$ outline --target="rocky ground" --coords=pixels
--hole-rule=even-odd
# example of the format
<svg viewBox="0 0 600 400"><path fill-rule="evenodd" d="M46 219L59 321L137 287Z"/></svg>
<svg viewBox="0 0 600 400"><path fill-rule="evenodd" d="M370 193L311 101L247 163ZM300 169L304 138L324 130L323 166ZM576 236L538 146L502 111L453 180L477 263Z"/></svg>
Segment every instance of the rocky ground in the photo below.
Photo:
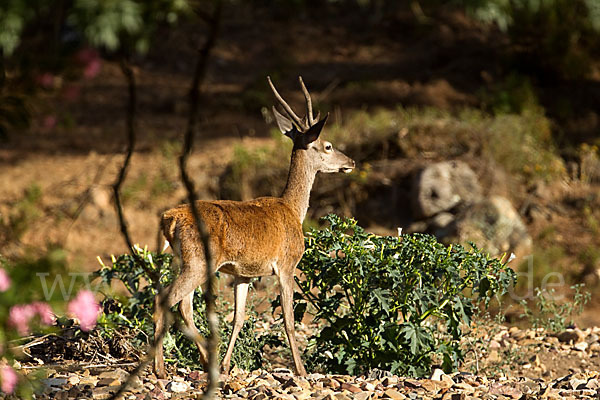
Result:
<svg viewBox="0 0 600 400"><path fill-rule="evenodd" d="M344 400L349 399L594 399L600 398L600 328L568 329L558 334L550 334L540 329L521 329L514 327L497 326L494 330L479 336L474 332L465 340L468 358L459 372L447 374L436 368L428 379L416 379L396 376L377 370L361 376L311 374L306 377L296 377L288 368L276 368L247 372L234 368L228 378L224 378L218 390L218 398L229 399L249 398L254 400L277 399L301 400L310 399ZM112 365L70 362L45 366L44 390L36 399L108 399L127 378L135 363L124 363ZM200 397L206 385L206 374L183 368L172 370L170 379L159 379L147 369L141 376L135 378L123 398L132 400L145 399L179 399ZM23 364L23 373L30 373L40 367ZM473 345L470 352L468 346L476 337L481 346Z"/></svg>

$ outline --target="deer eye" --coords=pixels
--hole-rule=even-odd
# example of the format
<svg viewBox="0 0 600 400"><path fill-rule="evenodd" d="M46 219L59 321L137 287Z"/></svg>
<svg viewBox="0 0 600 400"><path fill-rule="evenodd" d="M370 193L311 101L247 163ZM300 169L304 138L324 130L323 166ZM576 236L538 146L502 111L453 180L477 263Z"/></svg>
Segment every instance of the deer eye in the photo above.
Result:
<svg viewBox="0 0 600 400"><path fill-rule="evenodd" d="M324 148L326 152L331 152L333 149L333 147L331 143L327 142L324 143Z"/></svg>

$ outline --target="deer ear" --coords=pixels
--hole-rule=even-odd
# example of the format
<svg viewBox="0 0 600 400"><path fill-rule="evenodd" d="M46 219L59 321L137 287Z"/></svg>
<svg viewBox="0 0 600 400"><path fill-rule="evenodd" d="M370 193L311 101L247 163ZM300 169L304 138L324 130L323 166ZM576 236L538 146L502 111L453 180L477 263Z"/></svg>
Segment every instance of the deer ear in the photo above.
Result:
<svg viewBox="0 0 600 400"><path fill-rule="evenodd" d="M314 125L307 131L301 135L302 137L303 145L306 146L311 143L318 139L319 136L328 118L329 114L326 114L326 116Z"/></svg>
<svg viewBox="0 0 600 400"><path fill-rule="evenodd" d="M272 107L276 122L281 132L293 140L295 140L299 132L292 122L291 120L279 113L275 107Z"/></svg>

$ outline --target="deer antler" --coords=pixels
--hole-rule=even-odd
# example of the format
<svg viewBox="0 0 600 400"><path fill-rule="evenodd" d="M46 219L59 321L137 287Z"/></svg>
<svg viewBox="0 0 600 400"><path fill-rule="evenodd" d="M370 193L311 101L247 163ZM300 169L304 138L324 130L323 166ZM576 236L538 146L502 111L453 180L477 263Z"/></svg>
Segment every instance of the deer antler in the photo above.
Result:
<svg viewBox="0 0 600 400"><path fill-rule="evenodd" d="M299 81L306 100L307 115L305 116L308 118L308 122L309 126L312 126L315 122L313 117L312 102L310 94L305 85L301 76L299 76Z"/></svg>
<svg viewBox="0 0 600 400"><path fill-rule="evenodd" d="M313 115L312 102L311 96L304 83L300 75L299 80L306 102L307 115L303 118L298 117L289 105L282 97L277 90L272 82L269 76L267 78L270 86L276 98L286 113L293 122L296 125L300 132L305 132L312 126L315 124L319 117L320 113L317 114L316 120Z"/></svg>

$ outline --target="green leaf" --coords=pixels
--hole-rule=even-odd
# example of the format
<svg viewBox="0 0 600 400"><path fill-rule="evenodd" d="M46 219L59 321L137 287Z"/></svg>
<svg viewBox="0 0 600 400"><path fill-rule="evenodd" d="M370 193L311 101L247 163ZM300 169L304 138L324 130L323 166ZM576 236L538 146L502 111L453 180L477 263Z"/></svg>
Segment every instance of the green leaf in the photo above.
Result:
<svg viewBox="0 0 600 400"><path fill-rule="evenodd" d="M390 294L389 290L385 289L377 288L372 291L372 299L375 299L376 301L381 307L384 310L386 314L389 314L389 303L388 299L390 295Z"/></svg>

